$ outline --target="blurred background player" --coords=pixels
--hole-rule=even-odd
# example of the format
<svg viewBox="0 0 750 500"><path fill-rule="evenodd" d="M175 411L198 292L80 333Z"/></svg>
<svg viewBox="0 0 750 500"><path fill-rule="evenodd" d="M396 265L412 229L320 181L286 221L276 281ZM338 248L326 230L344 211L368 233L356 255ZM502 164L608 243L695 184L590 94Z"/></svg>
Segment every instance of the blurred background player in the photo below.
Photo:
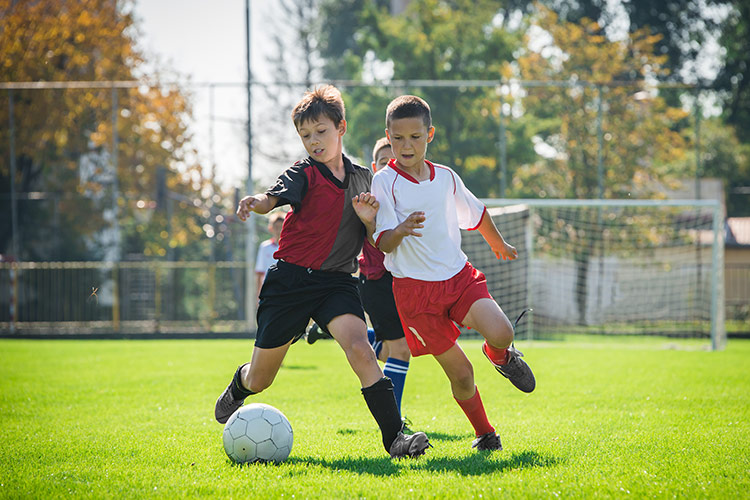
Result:
<svg viewBox="0 0 750 500"><path fill-rule="evenodd" d="M257 252L255 269L256 277L257 297L259 299L262 286L269 267L277 261L273 256L279 247L278 243L286 213L278 211L273 213L269 216L268 229L272 237L260 243Z"/></svg>
<svg viewBox="0 0 750 500"><path fill-rule="evenodd" d="M395 158L374 175L371 189L379 203L375 231L370 235L380 250L386 252L385 266L394 275L393 292L412 356L432 354L448 377L454 398L474 428L476 437L471 446L481 450L502 450L501 441L488 419L474 379L473 366L456 341L460 333L456 323L471 328L486 338L481 350L496 369L520 390L531 393L535 387L535 379L528 365L519 358L523 355L513 347L514 328L500 307L489 294L484 274L473 268L461 248L461 229L479 230L497 258L515 259L518 251L503 239L483 204L465 187L461 179L451 168L425 160L426 150L434 135L429 105L417 96L401 96L391 101L386 112L386 132Z"/></svg>

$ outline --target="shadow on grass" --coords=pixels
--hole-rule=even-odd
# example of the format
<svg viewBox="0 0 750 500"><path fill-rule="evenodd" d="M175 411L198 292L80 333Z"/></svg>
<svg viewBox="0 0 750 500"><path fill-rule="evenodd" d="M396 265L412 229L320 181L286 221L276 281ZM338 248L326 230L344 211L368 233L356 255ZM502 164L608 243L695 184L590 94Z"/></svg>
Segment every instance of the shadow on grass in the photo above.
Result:
<svg viewBox="0 0 750 500"><path fill-rule="evenodd" d="M466 440L470 441L474 439L473 435L467 433L461 434L452 434L437 432L425 431L433 445L437 441L457 441Z"/></svg>
<svg viewBox="0 0 750 500"><path fill-rule="evenodd" d="M318 370L320 367L316 365L307 365L295 364L291 364L289 365L285 364L281 366L284 368L282 369L289 370L301 370L305 371Z"/></svg>
<svg viewBox="0 0 750 500"><path fill-rule="evenodd" d="M316 465L327 468L333 471L344 471L357 474L365 474L377 476L385 476L398 475L405 467L409 470L422 470L435 473L446 472L458 473L467 476L481 475L500 472L542 467L551 467L560 461L551 455L543 455L533 451L523 451L507 455L480 452L467 457L453 458L448 457L434 458L426 456L413 460L409 459L393 460L387 457L377 458L351 457L336 459L323 459L315 457L296 457L290 458L285 462L295 465Z"/></svg>

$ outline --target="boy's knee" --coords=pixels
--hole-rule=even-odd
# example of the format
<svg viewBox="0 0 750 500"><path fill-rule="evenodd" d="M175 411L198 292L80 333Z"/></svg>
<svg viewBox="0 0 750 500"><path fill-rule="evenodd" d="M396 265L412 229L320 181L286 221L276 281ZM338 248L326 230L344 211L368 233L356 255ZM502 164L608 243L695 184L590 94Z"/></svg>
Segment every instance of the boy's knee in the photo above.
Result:
<svg viewBox="0 0 750 500"><path fill-rule="evenodd" d="M460 387L467 390L474 387L475 384L473 368L470 364L454 374L453 382Z"/></svg>
<svg viewBox="0 0 750 500"><path fill-rule="evenodd" d="M357 339L350 344L347 350L348 351L348 355L365 361L371 358L374 360L374 352L371 345L367 341L366 339Z"/></svg>

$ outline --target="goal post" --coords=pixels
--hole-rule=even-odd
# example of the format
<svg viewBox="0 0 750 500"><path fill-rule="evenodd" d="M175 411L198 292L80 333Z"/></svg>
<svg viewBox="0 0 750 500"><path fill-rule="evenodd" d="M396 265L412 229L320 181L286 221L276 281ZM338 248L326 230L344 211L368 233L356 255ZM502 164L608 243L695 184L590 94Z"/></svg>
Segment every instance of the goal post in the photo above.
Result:
<svg viewBox="0 0 750 500"><path fill-rule="evenodd" d="M706 338L715 350L725 346L723 295L723 213L717 200L576 200L484 199L490 214L506 240L519 250L519 258L513 261L497 260L478 231L463 231L463 248L473 265L486 274L490 291L512 321L526 308L534 309L517 327L517 338L546 339L567 334L650 335L677 338Z"/></svg>

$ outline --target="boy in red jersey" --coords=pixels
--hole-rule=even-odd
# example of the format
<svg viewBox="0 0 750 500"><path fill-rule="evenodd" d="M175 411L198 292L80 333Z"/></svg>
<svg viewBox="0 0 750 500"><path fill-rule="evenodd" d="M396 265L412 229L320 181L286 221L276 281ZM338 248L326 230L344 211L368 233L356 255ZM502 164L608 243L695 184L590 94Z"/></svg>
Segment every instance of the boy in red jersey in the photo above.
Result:
<svg viewBox="0 0 750 500"><path fill-rule="evenodd" d="M257 315L258 327L251 362L241 365L215 404L215 418L224 424L249 395L260 393L271 385L291 344L304 330L311 318L329 332L342 347L350 365L360 381L364 398L381 431L384 448L395 458L420 456L429 445L427 436L421 432L405 436L390 380L384 377L366 337L366 323L353 272L357 270L357 256L361 250L366 231L360 217L372 221L379 205L368 192L372 175L368 169L354 164L342 153L342 138L346 130L344 103L338 90L330 85L306 93L292 112L293 121L309 157L286 170L265 193L247 196L240 201L237 214L244 221L252 213L265 214L277 206L289 204L293 210L285 219L279 240L279 248L274 255L278 261L270 267L261 291Z"/></svg>
<svg viewBox="0 0 750 500"><path fill-rule="evenodd" d="M513 345L514 331L510 322L488 291L484 274L474 269L461 249L460 229L479 230L497 257L511 260L517 257L517 250L505 241L481 202L466 188L458 175L450 168L425 160L427 145L434 135L429 105L417 96L401 96L390 102L386 112L386 132L395 158L375 174L371 190L380 205L372 235L377 247L386 254L385 266L393 275L394 296L412 355L433 354L450 380L453 396L475 429L476 438L471 445L480 450L500 450L503 446L493 426L489 422L474 380L472 365L456 341L460 333L454 322L473 329L486 338L482 350L496 369L522 391L531 392L536 387L533 373Z"/></svg>

